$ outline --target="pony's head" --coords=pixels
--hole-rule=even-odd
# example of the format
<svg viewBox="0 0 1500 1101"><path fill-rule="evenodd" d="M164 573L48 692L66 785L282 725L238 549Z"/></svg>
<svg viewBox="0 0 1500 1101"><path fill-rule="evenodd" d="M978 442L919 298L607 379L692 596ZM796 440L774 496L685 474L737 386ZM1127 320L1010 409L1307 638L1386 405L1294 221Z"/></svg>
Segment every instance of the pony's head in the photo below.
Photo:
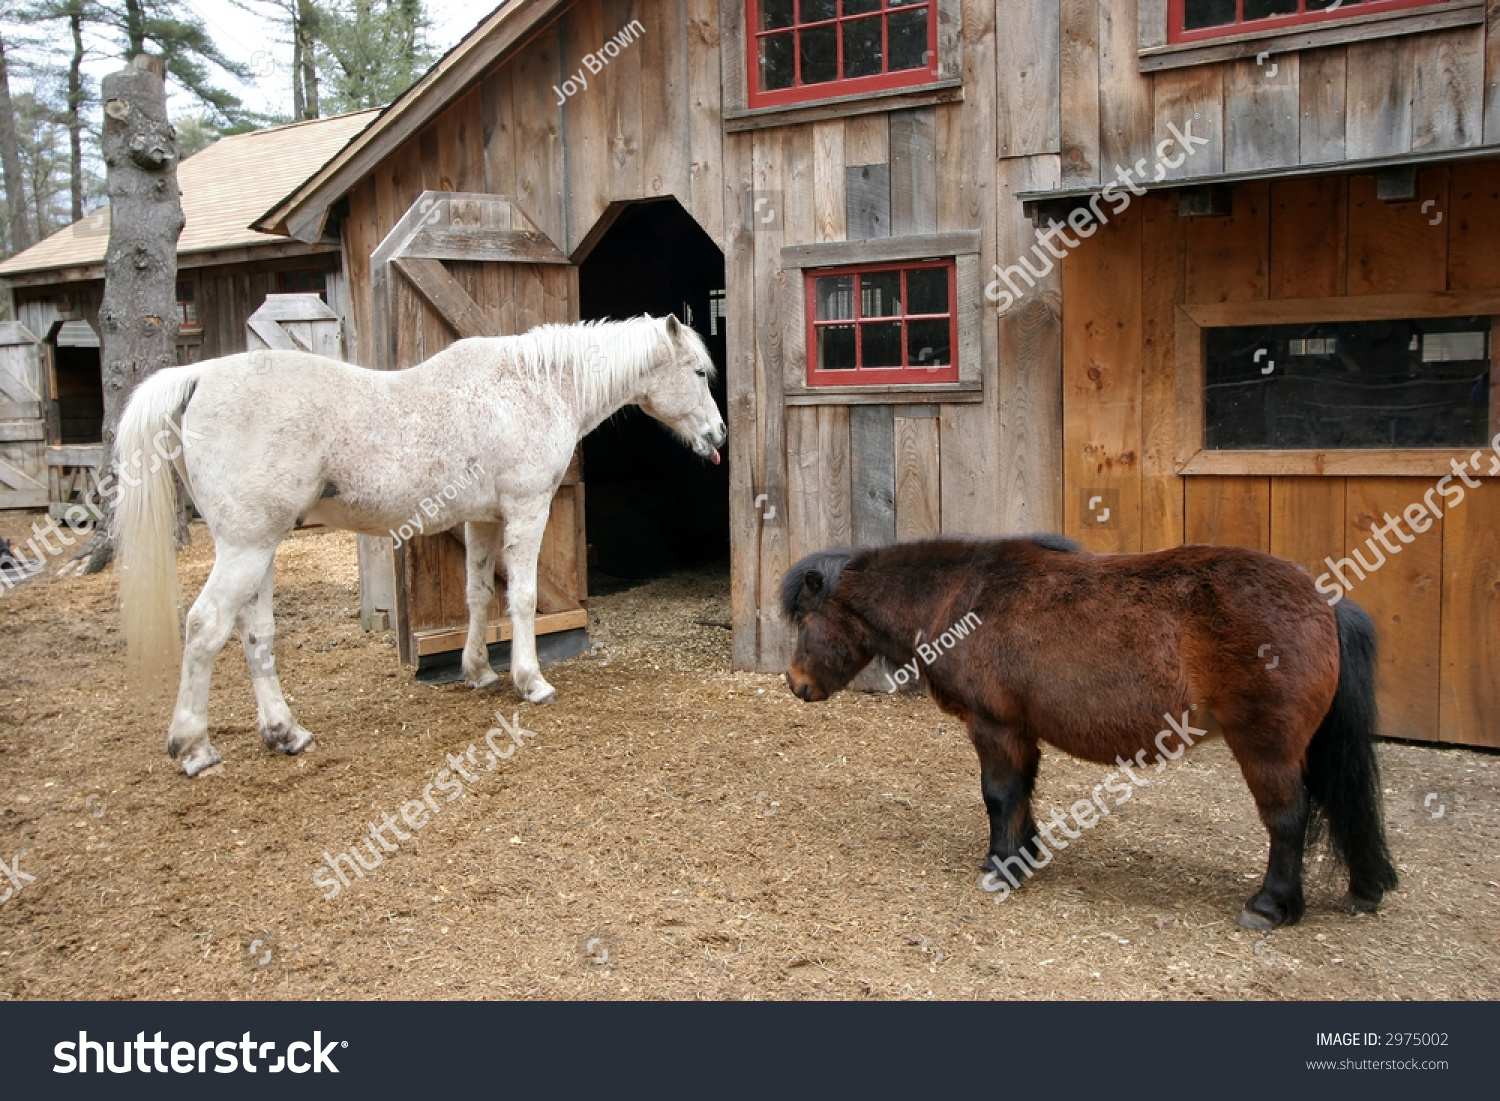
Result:
<svg viewBox="0 0 1500 1101"><path fill-rule="evenodd" d="M792 693L807 702L820 702L844 686L874 657L874 633L841 602L830 599L853 552L847 549L818 552L803 558L788 571L782 583L782 611L797 630L796 648L785 675Z"/></svg>
<svg viewBox="0 0 1500 1101"><path fill-rule="evenodd" d="M692 328L682 325L674 315L660 320L662 343L651 370L646 374L637 402L645 412L668 427L699 455L720 463L719 447L727 440L727 430L709 386L716 368L702 339Z"/></svg>

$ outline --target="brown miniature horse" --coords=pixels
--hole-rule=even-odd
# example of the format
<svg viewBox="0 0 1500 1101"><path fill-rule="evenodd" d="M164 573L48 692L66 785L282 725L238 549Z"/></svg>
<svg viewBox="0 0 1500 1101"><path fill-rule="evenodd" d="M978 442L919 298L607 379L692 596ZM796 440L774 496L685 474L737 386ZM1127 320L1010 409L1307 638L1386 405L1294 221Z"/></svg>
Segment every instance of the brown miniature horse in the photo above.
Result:
<svg viewBox="0 0 1500 1101"><path fill-rule="evenodd" d="M1368 615L1346 599L1331 609L1299 567L1262 553L1237 547L1190 545L1151 554L1095 556L1060 536L982 540L947 539L809 555L783 579L782 608L799 632L787 679L793 693L811 703L829 698L878 654L915 674L920 660L936 705L965 722L980 759L982 792L990 823L989 866L1041 867L1031 804L1042 740L1084 760L1128 766L1162 744L1163 719L1182 733L1175 716L1213 714L1239 764L1271 839L1266 878L1238 920L1249 929L1269 929L1303 916L1302 867L1310 816L1320 814L1350 877L1344 908L1368 913L1397 882L1383 832L1377 760L1373 750L1375 629Z"/></svg>

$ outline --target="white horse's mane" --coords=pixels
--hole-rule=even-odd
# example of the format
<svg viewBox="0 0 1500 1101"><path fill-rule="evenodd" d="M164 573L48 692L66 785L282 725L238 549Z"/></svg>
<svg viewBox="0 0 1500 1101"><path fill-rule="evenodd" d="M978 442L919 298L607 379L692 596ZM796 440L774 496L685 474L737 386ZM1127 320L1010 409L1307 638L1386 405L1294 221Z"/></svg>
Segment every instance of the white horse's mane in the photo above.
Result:
<svg viewBox="0 0 1500 1101"><path fill-rule="evenodd" d="M622 321L599 320L575 324L545 324L505 340L513 367L532 379L557 384L570 375L574 395L590 408L613 403L623 391L634 390L638 382L656 363L666 339L664 320L647 315ZM679 329L688 345L697 349L712 379L715 369L698 333L684 324Z"/></svg>

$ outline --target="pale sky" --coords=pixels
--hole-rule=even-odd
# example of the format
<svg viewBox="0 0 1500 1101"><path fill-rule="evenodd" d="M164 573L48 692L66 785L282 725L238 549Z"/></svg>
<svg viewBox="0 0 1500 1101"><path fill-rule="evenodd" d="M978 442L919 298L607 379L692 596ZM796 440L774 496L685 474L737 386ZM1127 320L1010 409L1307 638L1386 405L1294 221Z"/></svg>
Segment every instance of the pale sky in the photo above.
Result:
<svg viewBox="0 0 1500 1101"><path fill-rule="evenodd" d="M216 72L214 81L236 93L250 110L287 115L291 114L290 44L276 41L281 36L273 25L223 0L186 0L187 6L196 11L225 55L248 64L258 74L246 85ZM442 55L496 8L500 0L477 0L468 4L460 0L428 0L427 7L434 24L429 41L436 56ZM119 67L118 58L92 60L86 67L95 81ZM173 115L196 113L199 107L179 91L173 94L171 105Z"/></svg>

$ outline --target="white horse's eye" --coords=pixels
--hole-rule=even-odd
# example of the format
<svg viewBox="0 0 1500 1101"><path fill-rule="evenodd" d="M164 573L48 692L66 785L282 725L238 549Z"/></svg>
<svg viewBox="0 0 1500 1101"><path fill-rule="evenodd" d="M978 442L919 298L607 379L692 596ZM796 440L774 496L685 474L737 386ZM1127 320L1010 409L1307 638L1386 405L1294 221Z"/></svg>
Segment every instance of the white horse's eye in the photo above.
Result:
<svg viewBox="0 0 1500 1101"><path fill-rule="evenodd" d="M698 377L703 378L707 378L707 373L706 369L700 368L696 369L695 373Z"/></svg>

